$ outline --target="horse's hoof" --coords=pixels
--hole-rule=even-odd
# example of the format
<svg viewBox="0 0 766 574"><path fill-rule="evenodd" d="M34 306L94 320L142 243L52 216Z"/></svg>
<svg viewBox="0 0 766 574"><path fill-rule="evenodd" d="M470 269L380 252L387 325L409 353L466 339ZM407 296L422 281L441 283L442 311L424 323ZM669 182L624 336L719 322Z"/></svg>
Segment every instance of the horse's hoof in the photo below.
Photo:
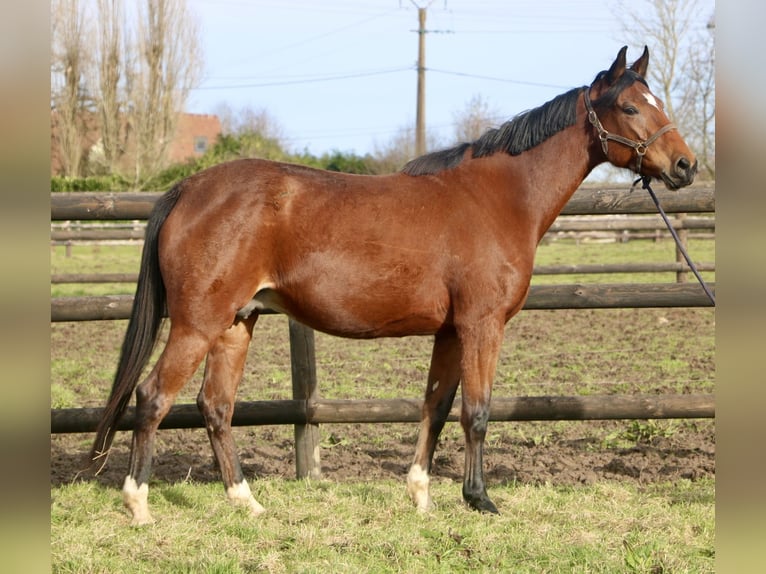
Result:
<svg viewBox="0 0 766 574"><path fill-rule="evenodd" d="M499 515L500 514L497 508L494 503L487 499L484 504L478 507L477 510L482 511L480 512Z"/></svg>
<svg viewBox="0 0 766 574"><path fill-rule="evenodd" d="M155 524L155 520L148 512L141 515L134 514L131 520L130 525L133 527L141 527L150 525Z"/></svg>
<svg viewBox="0 0 766 574"><path fill-rule="evenodd" d="M500 514L494 503L485 494L480 496L463 496L468 505L473 509L483 513Z"/></svg>
<svg viewBox="0 0 766 574"><path fill-rule="evenodd" d="M483 513L495 514L499 515L500 514L497 508L493 502L488 499L486 499L476 504L470 505L476 510Z"/></svg>

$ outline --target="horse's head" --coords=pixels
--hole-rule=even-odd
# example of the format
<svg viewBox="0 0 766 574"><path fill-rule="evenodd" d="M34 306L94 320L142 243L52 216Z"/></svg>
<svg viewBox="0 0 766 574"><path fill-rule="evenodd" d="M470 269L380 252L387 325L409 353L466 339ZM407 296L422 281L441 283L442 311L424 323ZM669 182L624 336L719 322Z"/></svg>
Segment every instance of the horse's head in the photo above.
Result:
<svg viewBox="0 0 766 574"><path fill-rule="evenodd" d="M648 47L641 56L629 69L626 64L627 45L621 49L616 59L608 71L599 73L591 86L585 90L585 104L589 119L595 130L600 147L609 162L618 167L629 168L640 175L661 179L669 189L676 189L691 184L697 171L697 160L664 111L662 101L649 90L645 78L648 61Z"/></svg>

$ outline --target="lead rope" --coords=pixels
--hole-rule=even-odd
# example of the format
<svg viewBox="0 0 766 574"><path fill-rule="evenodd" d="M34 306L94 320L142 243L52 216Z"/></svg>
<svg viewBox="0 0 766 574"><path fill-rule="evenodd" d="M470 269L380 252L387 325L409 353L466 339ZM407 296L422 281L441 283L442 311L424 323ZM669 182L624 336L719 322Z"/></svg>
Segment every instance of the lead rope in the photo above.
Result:
<svg viewBox="0 0 766 574"><path fill-rule="evenodd" d="M650 185L651 178L647 176L641 176L632 183L634 188L639 181L642 182L643 189L647 190L676 243L679 249L683 255L689 267L699 282L714 307L716 304L714 295L702 278L695 265L688 254L681 241L672 224L662 208L656 195Z"/></svg>

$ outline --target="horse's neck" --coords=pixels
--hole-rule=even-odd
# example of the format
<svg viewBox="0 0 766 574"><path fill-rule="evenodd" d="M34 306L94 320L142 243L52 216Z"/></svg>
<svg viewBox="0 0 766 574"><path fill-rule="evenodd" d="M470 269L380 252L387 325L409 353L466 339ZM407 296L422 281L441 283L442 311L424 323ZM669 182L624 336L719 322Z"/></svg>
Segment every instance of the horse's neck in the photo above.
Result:
<svg viewBox="0 0 766 574"><path fill-rule="evenodd" d="M518 194L532 220L539 239L547 230L564 207L581 183L599 162L590 154L592 139L580 123L578 123L561 131L535 147L517 156L510 157L506 156L513 173L519 176L520 185L511 193Z"/></svg>

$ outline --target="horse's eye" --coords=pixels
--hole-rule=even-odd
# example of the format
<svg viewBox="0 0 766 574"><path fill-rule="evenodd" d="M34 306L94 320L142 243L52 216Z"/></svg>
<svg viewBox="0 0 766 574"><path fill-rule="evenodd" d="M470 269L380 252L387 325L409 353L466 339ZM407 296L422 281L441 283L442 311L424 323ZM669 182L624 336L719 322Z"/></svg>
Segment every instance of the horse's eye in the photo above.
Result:
<svg viewBox="0 0 766 574"><path fill-rule="evenodd" d="M639 113L637 108L633 106L626 106L623 108L623 112L628 115L636 115Z"/></svg>

